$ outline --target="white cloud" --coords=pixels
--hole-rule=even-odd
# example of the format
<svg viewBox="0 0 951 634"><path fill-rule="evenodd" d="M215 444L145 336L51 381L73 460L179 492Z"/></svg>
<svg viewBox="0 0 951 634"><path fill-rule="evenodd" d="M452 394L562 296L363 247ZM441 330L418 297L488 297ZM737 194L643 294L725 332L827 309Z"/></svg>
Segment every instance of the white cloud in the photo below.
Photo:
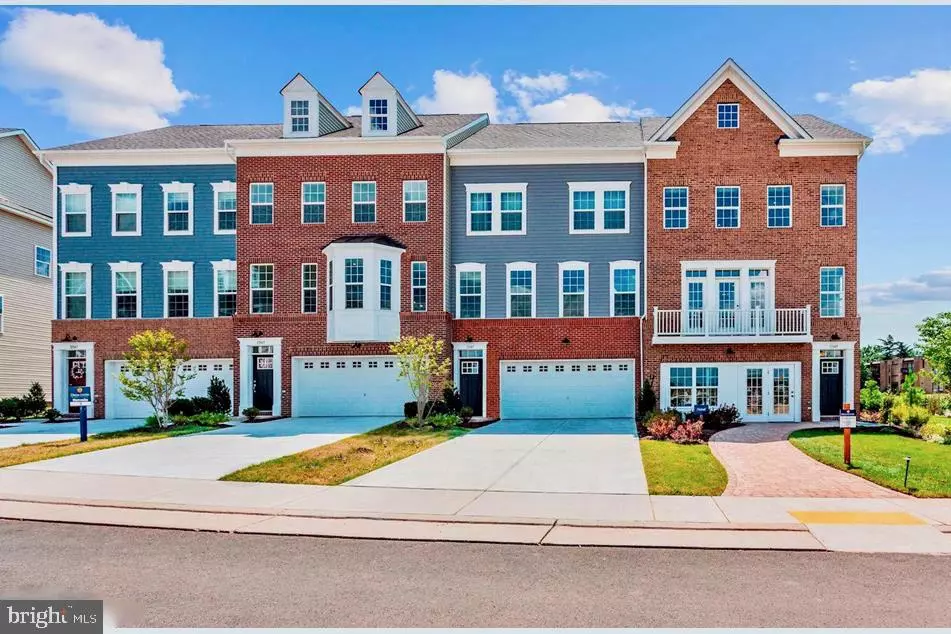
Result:
<svg viewBox="0 0 951 634"><path fill-rule="evenodd" d="M832 94L828 92L817 92L814 96L815 100L819 103L825 103L829 101L833 98Z"/></svg>
<svg viewBox="0 0 951 634"><path fill-rule="evenodd" d="M493 121L498 121L503 115L499 100L499 94L488 75L475 71L465 74L440 69L433 72L433 93L429 96L422 96L415 102L414 107L419 113L472 113L483 112L488 114Z"/></svg>
<svg viewBox="0 0 951 634"><path fill-rule="evenodd" d="M636 110L631 107L617 104L606 104L590 94L582 93L568 93L546 103L532 105L525 110L528 120L535 122L571 122L627 120L653 114L653 110L647 109Z"/></svg>
<svg viewBox="0 0 951 634"><path fill-rule="evenodd" d="M347 116L356 116L362 114L362 110L361 106L355 105L350 105L345 109L344 114Z"/></svg>
<svg viewBox="0 0 951 634"><path fill-rule="evenodd" d="M860 298L863 303L870 306L908 305L913 303L930 302L951 302L951 268L944 268L924 273L915 277L889 282L865 285L860 290Z"/></svg>
<svg viewBox="0 0 951 634"><path fill-rule="evenodd" d="M598 81L607 77L607 75L599 71L587 69L573 69L568 73L572 79L579 81Z"/></svg>
<svg viewBox="0 0 951 634"><path fill-rule="evenodd" d="M110 25L91 13L71 14L31 8L16 11L0 41L0 80L6 87L27 99L40 103L67 119L71 126L95 135L119 134L169 125L166 116L179 112L186 102L196 96L175 86L171 70L165 65L162 41L141 39L127 26L120 24Z"/></svg>
<svg viewBox="0 0 951 634"><path fill-rule="evenodd" d="M818 93L815 98L821 102L834 100L853 119L872 128L875 141L868 150L875 153L889 153L900 152L920 137L946 134L951 132L951 69L921 69L904 76L893 78L869 79L853 84L846 95L835 97L827 93Z"/></svg>

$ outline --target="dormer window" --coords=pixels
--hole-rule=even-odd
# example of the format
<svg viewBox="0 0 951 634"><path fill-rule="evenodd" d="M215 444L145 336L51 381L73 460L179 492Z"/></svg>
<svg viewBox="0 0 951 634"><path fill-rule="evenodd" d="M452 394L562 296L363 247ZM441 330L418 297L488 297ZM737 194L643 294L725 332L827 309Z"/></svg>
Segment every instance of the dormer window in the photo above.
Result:
<svg viewBox="0 0 951 634"><path fill-rule="evenodd" d="M739 103L719 103L717 106L717 127L721 129L734 129L739 127Z"/></svg>
<svg viewBox="0 0 951 634"><path fill-rule="evenodd" d="M310 103L306 100L291 100L290 104L291 124L291 131L295 133L303 133L309 131Z"/></svg>
<svg viewBox="0 0 951 634"><path fill-rule="evenodd" d="M409 131L422 125L420 120L396 88L379 73L375 73L359 91L362 98L361 136L370 137L394 137Z"/></svg>
<svg viewBox="0 0 951 634"><path fill-rule="evenodd" d="M352 126L350 122L326 100L307 79L299 73L280 90L283 100L283 136L291 138L311 138L334 133Z"/></svg>
<svg viewBox="0 0 951 634"><path fill-rule="evenodd" d="M388 131L388 101L385 99L370 99L368 105L370 120L370 131Z"/></svg>

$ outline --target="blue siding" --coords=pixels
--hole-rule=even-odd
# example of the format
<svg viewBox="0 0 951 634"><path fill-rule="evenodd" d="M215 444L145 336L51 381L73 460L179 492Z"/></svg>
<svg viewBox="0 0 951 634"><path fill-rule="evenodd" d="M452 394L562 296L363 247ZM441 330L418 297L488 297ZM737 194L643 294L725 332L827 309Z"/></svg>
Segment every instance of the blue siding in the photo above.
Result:
<svg viewBox="0 0 951 634"><path fill-rule="evenodd" d="M91 237L57 237L59 263L72 261L92 264L92 318L109 319L112 314L111 300L112 288L110 262L128 261L142 263L142 318L161 318L163 314L163 282L161 262L177 260L194 262L194 317L211 317L213 310L213 260L236 259L235 235L213 235L213 192L210 182L235 181L235 165L202 166L62 167L58 168L58 185L72 183L92 185ZM142 235L138 237L112 237L111 232L112 209L110 184L125 182L142 185ZM163 236L164 200L160 184L174 181L194 184L193 219L194 236ZM57 196L57 205L61 208L61 197ZM62 303L57 301L57 317Z"/></svg>
<svg viewBox="0 0 951 634"><path fill-rule="evenodd" d="M505 263L527 261L536 263L536 317L558 317L558 262L577 260L589 262L589 317L610 316L609 262L617 260L641 261L640 301L643 314L644 206L644 165L638 164L500 166L475 166L453 167L451 173L451 231L450 260L452 264L468 262L486 263L486 318L504 318L506 314L506 294ZM567 183L576 181L630 181L630 234L569 235L569 195ZM526 236L466 236L466 183L527 183L526 204ZM450 312L455 313L455 267L450 267L449 279Z"/></svg>

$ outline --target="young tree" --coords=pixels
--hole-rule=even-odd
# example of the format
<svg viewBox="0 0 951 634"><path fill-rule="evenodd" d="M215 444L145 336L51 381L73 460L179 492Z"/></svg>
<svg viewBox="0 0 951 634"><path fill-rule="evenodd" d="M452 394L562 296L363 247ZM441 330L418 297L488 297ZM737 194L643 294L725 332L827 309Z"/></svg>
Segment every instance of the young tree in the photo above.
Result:
<svg viewBox="0 0 951 634"><path fill-rule="evenodd" d="M185 383L196 375L185 373L181 364L190 360L187 354L188 345L186 341L178 339L168 330L161 329L156 331L148 330L134 334L129 340L130 352L125 354L125 366L118 376L121 391L127 399L148 402L152 407L160 427L171 425L168 410L172 402L183 395Z"/></svg>
<svg viewBox="0 0 951 634"><path fill-rule="evenodd" d="M417 414L416 425L421 426L427 415L426 406L431 394L441 389L447 382L451 364L451 360L443 355L445 342L430 335L422 337L404 336L390 347L391 352L396 355L400 378L405 379L417 404Z"/></svg>
<svg viewBox="0 0 951 634"><path fill-rule="evenodd" d="M932 380L936 383L943 386L951 385L951 312L943 312L923 320L917 327L923 356L928 360Z"/></svg>

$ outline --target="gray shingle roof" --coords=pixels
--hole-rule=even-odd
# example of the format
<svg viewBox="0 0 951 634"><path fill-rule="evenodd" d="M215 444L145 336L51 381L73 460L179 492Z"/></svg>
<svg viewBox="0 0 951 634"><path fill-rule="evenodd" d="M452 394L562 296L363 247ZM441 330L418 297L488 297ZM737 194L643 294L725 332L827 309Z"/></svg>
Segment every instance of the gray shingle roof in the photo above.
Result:
<svg viewBox="0 0 951 634"><path fill-rule="evenodd" d="M20 128L12 128L0 127L0 134L3 134L20 130Z"/></svg>
<svg viewBox="0 0 951 634"><path fill-rule="evenodd" d="M283 133L281 124L212 125L201 124L197 125L178 125L50 148L54 150L127 150L223 148L225 140L280 139ZM419 115L423 125L400 135L401 137L444 136L472 122L483 115L475 114L441 114L437 115ZM320 137L329 138L359 137L361 129L360 116L349 116L348 120L352 123L353 127Z"/></svg>
<svg viewBox="0 0 951 634"><path fill-rule="evenodd" d="M609 148L640 147L643 142L640 123L636 122L592 122L588 123L540 123L490 124L458 145L458 149L499 149L516 148L533 149L556 148L585 148L598 147Z"/></svg>
<svg viewBox="0 0 951 634"><path fill-rule="evenodd" d="M793 115L797 123L801 126L815 139L841 139L872 140L866 136L814 115L808 114Z"/></svg>

